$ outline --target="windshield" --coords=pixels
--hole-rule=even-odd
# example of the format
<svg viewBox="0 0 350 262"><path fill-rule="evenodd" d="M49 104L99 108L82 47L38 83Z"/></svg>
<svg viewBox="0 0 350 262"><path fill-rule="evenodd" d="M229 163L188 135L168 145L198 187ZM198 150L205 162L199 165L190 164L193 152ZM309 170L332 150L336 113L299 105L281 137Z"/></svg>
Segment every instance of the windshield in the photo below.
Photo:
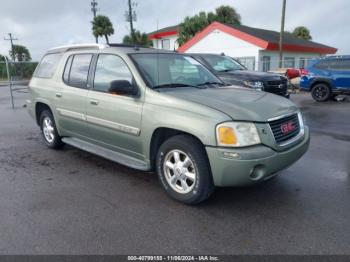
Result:
<svg viewBox="0 0 350 262"><path fill-rule="evenodd" d="M207 69L197 61L191 57L179 54L149 53L142 53L138 54L132 54L131 56L137 65L140 71L147 83L151 88L170 87L198 87L208 84L218 84L222 85L221 81Z"/></svg>
<svg viewBox="0 0 350 262"><path fill-rule="evenodd" d="M214 70L221 72L231 71L238 70L245 70L244 66L243 66L232 58L231 57L216 55L204 55L203 58Z"/></svg>

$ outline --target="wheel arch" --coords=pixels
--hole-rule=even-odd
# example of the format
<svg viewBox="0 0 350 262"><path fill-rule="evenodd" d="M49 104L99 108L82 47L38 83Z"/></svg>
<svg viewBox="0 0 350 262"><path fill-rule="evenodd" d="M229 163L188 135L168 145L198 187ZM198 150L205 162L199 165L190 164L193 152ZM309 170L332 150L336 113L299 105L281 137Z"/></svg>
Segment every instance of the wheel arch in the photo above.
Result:
<svg viewBox="0 0 350 262"><path fill-rule="evenodd" d="M194 138L195 139L200 142L200 143L203 147L205 146L203 142L196 136L186 131L178 129L166 127L158 127L153 131L150 142L149 151L149 156L151 168L154 169L156 160L156 156L160 147L165 141L174 136L181 135L187 135Z"/></svg>
<svg viewBox="0 0 350 262"><path fill-rule="evenodd" d="M329 86L332 92L332 81L330 79L324 78L317 78L313 80L310 86L311 88L310 87L311 92L312 90L316 85L321 84L325 84Z"/></svg>
<svg viewBox="0 0 350 262"><path fill-rule="evenodd" d="M52 114L53 112L48 104L44 102L38 101L35 105L35 112L36 122L39 127L40 125L40 117L41 113L45 110L49 110Z"/></svg>

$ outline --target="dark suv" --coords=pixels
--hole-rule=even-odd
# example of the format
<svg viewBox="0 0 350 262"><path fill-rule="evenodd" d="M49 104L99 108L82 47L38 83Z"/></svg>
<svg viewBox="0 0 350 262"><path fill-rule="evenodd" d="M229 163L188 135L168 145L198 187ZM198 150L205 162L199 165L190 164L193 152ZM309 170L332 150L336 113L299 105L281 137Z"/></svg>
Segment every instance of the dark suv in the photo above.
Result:
<svg viewBox="0 0 350 262"><path fill-rule="evenodd" d="M238 85L247 87L271 93L285 97L289 99L288 86L288 82L287 78L278 74L254 71L250 71L237 61L229 56L213 54L191 54L191 56L203 64L224 82L229 85Z"/></svg>
<svg viewBox="0 0 350 262"><path fill-rule="evenodd" d="M328 100L340 94L350 94L350 56L331 56L322 58L319 59L311 60L307 68L301 70L301 77L300 86L301 90L307 91L311 91L313 99L319 102L323 102Z"/></svg>

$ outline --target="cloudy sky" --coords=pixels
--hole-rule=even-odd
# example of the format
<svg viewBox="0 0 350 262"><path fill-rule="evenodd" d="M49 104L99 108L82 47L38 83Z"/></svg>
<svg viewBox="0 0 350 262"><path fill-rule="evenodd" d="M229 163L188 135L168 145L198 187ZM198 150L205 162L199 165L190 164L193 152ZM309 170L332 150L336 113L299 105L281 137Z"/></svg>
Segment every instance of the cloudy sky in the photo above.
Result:
<svg viewBox="0 0 350 262"><path fill-rule="evenodd" d="M31 52L33 59L38 60L46 50L52 47L72 43L94 42L91 32L91 24L92 14L90 8L90 0L1 0L0 7L0 54L7 54L11 44L3 39L11 31L18 40L14 43L27 46ZM225 4L235 7L242 17L242 23L249 26L275 30L279 30L282 0L159 0L136 0L138 4L136 9L138 20L135 25L137 29L143 32L149 32L157 29L157 21L160 28L177 24L186 16L195 14L202 10L207 11L214 10L217 6ZM339 49L338 54L350 54L350 0L287 0L286 30L292 30L295 26L306 25L311 31L314 41L329 45ZM127 7L127 0L98 0L99 6L99 13L109 16L115 28L115 34L111 38L111 42L120 42L123 36L128 33L129 28L124 18L124 14Z"/></svg>

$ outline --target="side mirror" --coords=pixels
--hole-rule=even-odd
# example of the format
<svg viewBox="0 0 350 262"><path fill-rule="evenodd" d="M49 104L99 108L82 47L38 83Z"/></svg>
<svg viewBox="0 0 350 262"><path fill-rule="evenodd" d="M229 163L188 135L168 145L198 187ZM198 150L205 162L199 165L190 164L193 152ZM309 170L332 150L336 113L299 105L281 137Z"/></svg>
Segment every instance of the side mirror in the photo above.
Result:
<svg viewBox="0 0 350 262"><path fill-rule="evenodd" d="M113 94L128 95L135 95L137 91L134 85L128 81L126 80L115 80L111 82L110 81L110 86L108 92Z"/></svg>

